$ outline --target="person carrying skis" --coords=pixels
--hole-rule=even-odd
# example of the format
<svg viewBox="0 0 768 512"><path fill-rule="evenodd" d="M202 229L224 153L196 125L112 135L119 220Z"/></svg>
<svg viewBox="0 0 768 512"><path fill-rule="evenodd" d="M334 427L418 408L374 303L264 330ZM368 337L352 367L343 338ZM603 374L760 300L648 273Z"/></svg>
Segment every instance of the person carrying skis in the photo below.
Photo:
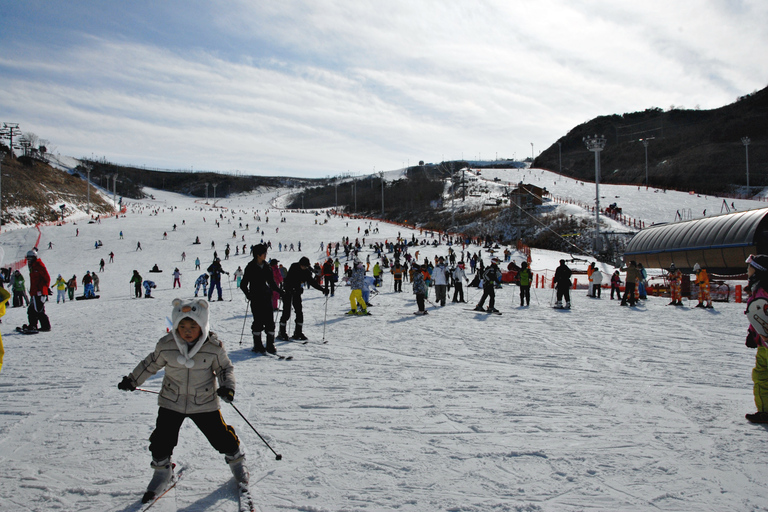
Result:
<svg viewBox="0 0 768 512"><path fill-rule="evenodd" d="M696 307L701 308L713 308L712 300L711 299L710 284L706 269L702 269L698 263L696 263L693 268L696 275L695 284L699 285L698 304Z"/></svg>
<svg viewBox="0 0 768 512"><path fill-rule="evenodd" d="M195 291L194 296L197 297L201 286L203 289L203 297L207 296L207 292L208 282L209 277L207 273L199 275L195 282Z"/></svg>
<svg viewBox="0 0 768 512"><path fill-rule="evenodd" d="M66 290L67 286L66 282L62 277L60 273L54 283L57 290L57 305L60 301L62 302L66 302Z"/></svg>
<svg viewBox="0 0 768 512"><path fill-rule="evenodd" d="M412 286L413 292L416 296L416 299L418 310L415 314L420 315L426 315L428 313L425 307L425 299L427 292L427 286L424 275L419 264L415 262L412 267L413 274L412 281Z"/></svg>
<svg viewBox="0 0 768 512"><path fill-rule="evenodd" d="M525 261L521 263L521 267L517 276L520 288L520 306L530 306L530 291L533 274Z"/></svg>
<svg viewBox="0 0 768 512"><path fill-rule="evenodd" d="M351 292L349 298L351 307L350 311L345 314L352 315L358 314L363 315L368 315L367 306L363 298L362 290L364 285L365 273L365 265L361 262L357 262L354 267L348 279L349 284L351 288ZM358 313L358 307L362 310Z"/></svg>
<svg viewBox="0 0 768 512"><path fill-rule="evenodd" d="M501 271L498 265L500 259L494 256L491 260L491 264L483 271L483 294L479 302L474 309L476 311L486 311L489 313L500 313L495 307L495 289L496 283L500 281L501 277ZM487 297L489 301L487 310L482 307Z"/></svg>
<svg viewBox="0 0 768 512"><path fill-rule="evenodd" d="M221 274L225 274L229 275L229 273L223 270L219 258L215 258L212 264L207 269L207 271L210 275L210 284L208 294L208 299L210 302L213 295L214 289L216 289L218 297L218 301L222 301Z"/></svg>
<svg viewBox="0 0 768 512"><path fill-rule="evenodd" d="M181 273L178 268L175 268L175 269L172 275L173 277L173 288L174 290L177 286L181 288L180 278L182 274Z"/></svg>
<svg viewBox="0 0 768 512"><path fill-rule="evenodd" d="M555 307L558 308L563 308L562 300L565 299L565 308L570 309L571 305L570 298L570 292L571 282L570 278L572 274L571 269L565 264L565 260L561 259L558 267L555 272L554 279L556 290L556 295L557 297Z"/></svg>
<svg viewBox="0 0 768 512"><path fill-rule="evenodd" d="M745 344L749 348L756 348L755 365L751 375L753 383L753 389L754 401L758 412L745 414L747 421L754 423L768 423L768 336L759 334L753 325L751 319ZM750 293L745 313L749 313L751 304L758 300L768 301L768 255L750 255L746 261L747 265L748 283L746 290Z"/></svg>
<svg viewBox="0 0 768 512"><path fill-rule="evenodd" d="M267 246L263 244L258 244L253 247L252 252L254 256L253 260L246 266L240 288L250 302L253 319L251 327L253 339L253 352L276 354L274 343L275 337L275 326L273 317L272 292L282 293L275 283L271 266L266 263ZM266 331L266 348L262 342L262 331Z"/></svg>
<svg viewBox="0 0 768 512"><path fill-rule="evenodd" d="M453 271L452 275L454 283L454 293L452 302L456 303L457 302L465 303L463 289L463 285L462 281L463 279L466 283L470 283L465 274L465 265L462 260Z"/></svg>
<svg viewBox="0 0 768 512"><path fill-rule="evenodd" d="M178 442L179 431L185 419L190 418L218 452L222 454L236 480L244 484L248 484L249 472L245 462L245 453L234 428L224 422L220 409L220 399L229 403L233 402L236 386L234 368L222 343L214 332L209 331L209 303L204 299L173 300L172 323L173 331L159 339L153 352L137 365L134 370L120 381L118 388L124 391L134 391L151 376L164 368L164 375L158 399L158 412L155 428L150 437L149 450L152 456L150 467L155 471L142 499L144 503L151 501L170 484L173 474L172 454Z"/></svg>
<svg viewBox="0 0 768 512"><path fill-rule="evenodd" d="M38 321L40 326L39 331L51 331L51 326L50 321L45 311L45 303L51 294L50 287L50 278L46 266L38 257L35 249L28 251L26 257L30 275L30 300L28 310L28 322L26 330L34 332L38 330Z"/></svg>
<svg viewBox="0 0 768 512"><path fill-rule="evenodd" d="M302 257L297 263L293 263L289 268L286 278L282 284L284 296L283 309L280 319L279 332L276 339L286 341L290 339L297 340L307 340L307 338L303 333L303 309L301 296L303 292L303 285L305 283L321 292L327 296L329 292L318 284L310 267L310 260L306 257ZM291 306L296 311L295 328L293 336L289 339L286 329L287 323L290 318L291 310Z"/></svg>
<svg viewBox="0 0 768 512"><path fill-rule="evenodd" d="M133 275L129 282L134 284L134 298L138 298L141 297L142 277L137 270L133 270ZM74 275L73 278L74 280Z"/></svg>

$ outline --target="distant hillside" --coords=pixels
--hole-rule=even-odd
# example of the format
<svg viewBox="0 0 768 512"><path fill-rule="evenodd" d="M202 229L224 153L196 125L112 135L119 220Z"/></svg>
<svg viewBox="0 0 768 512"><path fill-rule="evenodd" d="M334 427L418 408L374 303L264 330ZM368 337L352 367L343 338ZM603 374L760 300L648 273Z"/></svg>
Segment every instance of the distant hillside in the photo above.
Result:
<svg viewBox="0 0 768 512"><path fill-rule="evenodd" d="M88 211L88 191L86 181L54 168L44 162L27 157L10 158L5 147L5 157L2 163L2 180L1 184L2 198L3 224L15 223L22 224L31 224L56 221L62 213L60 206L65 205L64 215L70 215L78 211ZM106 214L114 212L114 207L92 188L90 197L91 211L97 214Z"/></svg>
<svg viewBox="0 0 768 512"><path fill-rule="evenodd" d="M143 197L142 187L148 187L180 193L202 198L227 197L233 194L252 191L260 187L282 187L309 186L324 183L326 180L282 177L271 177L232 175L209 172L195 172L151 170L114 164L102 161L90 161L83 159L83 165L79 165L73 172L87 176L86 164L91 167L91 182L107 184L113 180L107 176L117 175L117 195L137 199ZM214 197L214 184L216 185Z"/></svg>
<svg viewBox="0 0 768 512"><path fill-rule="evenodd" d="M559 148L562 153L562 174L576 178L591 181L595 179L594 154L587 150L582 138L589 135L604 135L607 139L606 147L601 153L601 181L609 183L645 184L645 149L640 139L653 137L648 146L648 173L650 186L708 193L733 192L738 187L746 185L746 151L741 139L746 136L750 138L749 153L750 187L768 187L768 88L760 91L740 98L734 103L714 110L669 110L653 109L620 115L601 116L574 128L557 142L545 150L534 160L534 166L560 173Z"/></svg>

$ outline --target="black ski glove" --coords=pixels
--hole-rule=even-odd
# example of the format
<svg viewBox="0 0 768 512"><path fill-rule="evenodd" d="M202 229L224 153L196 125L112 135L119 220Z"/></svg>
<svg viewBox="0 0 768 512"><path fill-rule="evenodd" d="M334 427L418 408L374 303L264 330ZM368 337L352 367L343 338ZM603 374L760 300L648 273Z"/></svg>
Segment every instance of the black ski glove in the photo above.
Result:
<svg viewBox="0 0 768 512"><path fill-rule="evenodd" d="M136 387L132 380L127 376L124 376L122 380L118 385L118 389L125 391L135 391Z"/></svg>
<svg viewBox="0 0 768 512"><path fill-rule="evenodd" d="M217 395L227 403L231 403L233 400L235 392L234 390L227 387L220 387L217 391Z"/></svg>
<svg viewBox="0 0 768 512"><path fill-rule="evenodd" d="M753 349L758 347L758 334L755 332L749 331L747 336L746 339L745 345L749 348L753 348Z"/></svg>

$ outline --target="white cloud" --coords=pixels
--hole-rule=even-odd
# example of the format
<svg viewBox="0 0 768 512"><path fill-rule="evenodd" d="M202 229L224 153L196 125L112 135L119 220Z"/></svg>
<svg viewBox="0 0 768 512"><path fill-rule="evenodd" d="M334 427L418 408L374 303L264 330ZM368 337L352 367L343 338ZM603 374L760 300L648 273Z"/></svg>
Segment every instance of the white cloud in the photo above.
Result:
<svg viewBox="0 0 768 512"><path fill-rule="evenodd" d="M541 151L574 126L594 116L675 105L718 107L767 84L768 63L753 56L765 54L768 34L763 25L768 7L757 0L734 3L721 1L672 3L652 0L642 3L549 0L521 3L494 1L453 4L435 1L254 3L242 0L220 5L223 9L198 18L193 9L184 16L208 30L190 49L171 44L181 27L170 19L144 20L153 37L138 41L135 34L80 35L79 44L48 47L32 39L0 45L0 111L75 157L93 152L124 163L307 175L398 167L407 160L471 157L528 156L532 141ZM170 44L160 44L165 30Z"/></svg>

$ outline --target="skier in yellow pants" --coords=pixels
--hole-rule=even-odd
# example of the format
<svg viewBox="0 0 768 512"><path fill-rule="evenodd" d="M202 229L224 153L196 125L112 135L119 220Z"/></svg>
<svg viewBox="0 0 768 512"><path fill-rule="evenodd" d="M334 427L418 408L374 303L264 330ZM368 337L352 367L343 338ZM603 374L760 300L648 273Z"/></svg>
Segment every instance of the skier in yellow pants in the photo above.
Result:
<svg viewBox="0 0 768 512"><path fill-rule="evenodd" d="M12 295L0 285L0 317L4 316L6 312L6 305ZM2 341L2 337L0 335L0 372L2 368L4 354L4 349Z"/></svg>

